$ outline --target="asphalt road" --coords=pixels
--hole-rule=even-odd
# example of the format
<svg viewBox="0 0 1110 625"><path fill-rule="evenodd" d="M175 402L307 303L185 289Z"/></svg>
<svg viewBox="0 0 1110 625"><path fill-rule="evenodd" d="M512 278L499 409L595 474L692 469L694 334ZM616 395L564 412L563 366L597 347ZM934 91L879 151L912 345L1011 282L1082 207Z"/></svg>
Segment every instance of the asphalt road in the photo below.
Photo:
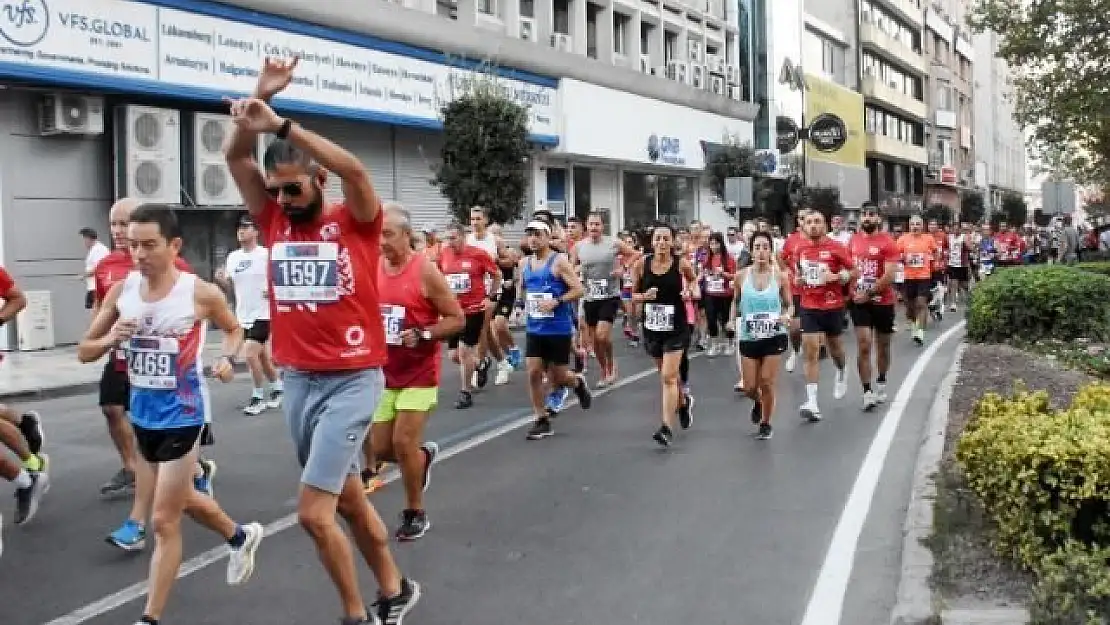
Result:
<svg viewBox="0 0 1110 625"><path fill-rule="evenodd" d="M951 360L959 333L937 349L915 347L906 331L897 335L889 391L892 400L919 355L932 356L908 395L872 413L861 413L853 361L849 397L832 400L832 368L825 360L821 403L826 421L813 426L795 416L805 390L800 371L782 376L775 439L756 442L747 415L751 404L731 391L736 376L730 358L694 359L692 384L697 400L694 426L668 451L659 450L650 437L658 422L659 390L656 378L644 353L621 346L619 364L626 382L596 399L592 412L571 408L556 421L557 436L540 442L525 442L522 425L529 411L522 379L480 393L470 411L453 410L457 376L446 376L440 406L429 424L429 435L448 451L435 473L427 504L434 527L423 540L394 547L404 572L423 583L426 596L407 622L422 625L690 624L721 625L868 625L888 622L897 583L903 521L917 448L933 393ZM52 488L35 522L25 527L4 526L5 551L0 563L0 625L102 625L132 623L140 614L149 553L124 555L102 540L128 513L129 501L102 502L96 490L118 467L92 394L23 404L44 414L53 469ZM214 390L217 444L209 454L220 463L215 492L232 517L269 524L252 582L235 590L225 586L219 539L186 522L185 569L163 622L211 625L243 622L289 624L336 623L338 604L309 540L291 520L298 470L280 412L247 418L239 409L248 392L246 376ZM877 487L857 492L864 459L887 420L889 453L876 468ZM372 496L392 529L402 506L401 488L395 483ZM375 591L369 571L359 563L368 601ZM864 524L852 536L852 518Z"/></svg>

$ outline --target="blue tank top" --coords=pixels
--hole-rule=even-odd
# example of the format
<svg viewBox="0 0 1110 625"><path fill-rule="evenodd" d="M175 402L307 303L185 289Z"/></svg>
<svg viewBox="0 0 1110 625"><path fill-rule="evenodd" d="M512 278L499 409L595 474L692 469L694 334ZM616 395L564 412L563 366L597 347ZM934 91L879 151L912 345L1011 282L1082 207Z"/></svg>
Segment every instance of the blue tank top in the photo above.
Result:
<svg viewBox="0 0 1110 625"><path fill-rule="evenodd" d="M786 332L781 322L782 306L777 271L773 269L766 289L758 290L753 280L754 268L749 269L739 294L740 299L737 312L738 316L739 336L740 341L753 341L773 338Z"/></svg>
<svg viewBox="0 0 1110 625"><path fill-rule="evenodd" d="M561 336L574 335L574 311L571 303L561 302L553 312L541 312L536 305L543 299L557 299L567 292L568 288L564 280L553 273L552 268L558 254L553 252L539 270L532 267L533 258L527 258L524 263L522 278L525 294L526 333L534 335Z"/></svg>

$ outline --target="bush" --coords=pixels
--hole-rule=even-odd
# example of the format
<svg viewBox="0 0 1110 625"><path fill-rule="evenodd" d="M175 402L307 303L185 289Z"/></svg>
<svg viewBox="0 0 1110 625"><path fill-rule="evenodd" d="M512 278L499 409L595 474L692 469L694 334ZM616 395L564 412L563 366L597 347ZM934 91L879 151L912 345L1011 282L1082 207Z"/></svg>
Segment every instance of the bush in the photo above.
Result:
<svg viewBox="0 0 1110 625"><path fill-rule="evenodd" d="M981 399L957 446L957 459L966 476L969 488L979 497L997 530L996 548L1036 574L1038 580L1031 609L1036 624L1105 623L1110 616L1110 498L1110 384L1094 384L1081 389L1067 409L1050 411L1047 393L1018 389L1010 399L991 393Z"/></svg>
<svg viewBox="0 0 1110 625"><path fill-rule="evenodd" d="M1108 276L1110 276L1110 262L1106 261L1092 261L1088 262L1082 262L1073 266L1079 269L1090 272L1097 273Z"/></svg>
<svg viewBox="0 0 1110 625"><path fill-rule="evenodd" d="M980 283L973 292L968 312L967 335L970 340L978 342L1011 342L1028 343L1049 339L1068 341L1081 338L1104 342L1110 338L1110 277L1068 266L1054 265L1033 266L1006 268Z"/></svg>

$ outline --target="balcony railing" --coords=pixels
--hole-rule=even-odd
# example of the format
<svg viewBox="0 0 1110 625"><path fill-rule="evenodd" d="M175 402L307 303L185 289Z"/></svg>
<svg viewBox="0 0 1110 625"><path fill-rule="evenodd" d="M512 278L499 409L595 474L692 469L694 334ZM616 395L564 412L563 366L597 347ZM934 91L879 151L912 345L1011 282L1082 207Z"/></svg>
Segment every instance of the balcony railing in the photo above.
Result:
<svg viewBox="0 0 1110 625"><path fill-rule="evenodd" d="M927 105L922 101L907 95L891 86L885 84L873 75L866 75L862 83L861 91L866 99L877 101L889 108L893 108L905 115L912 117L918 120L925 120L928 112Z"/></svg>
<svg viewBox="0 0 1110 625"><path fill-rule="evenodd" d="M860 25L860 40L864 47L892 62L912 70L922 76L929 76L929 65L922 55L900 41L892 37L870 22L865 22Z"/></svg>
<svg viewBox="0 0 1110 625"><path fill-rule="evenodd" d="M928 156L926 147L916 146L882 135L868 134L866 148L869 153L897 161L922 165L927 164Z"/></svg>

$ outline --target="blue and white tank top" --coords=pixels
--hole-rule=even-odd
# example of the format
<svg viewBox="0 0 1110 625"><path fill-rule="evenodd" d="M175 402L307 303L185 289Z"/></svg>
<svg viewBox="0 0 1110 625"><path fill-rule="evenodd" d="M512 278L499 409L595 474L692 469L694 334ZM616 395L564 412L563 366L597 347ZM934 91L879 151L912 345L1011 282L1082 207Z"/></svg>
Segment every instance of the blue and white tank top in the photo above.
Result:
<svg viewBox="0 0 1110 625"><path fill-rule="evenodd" d="M142 290L143 278L139 272L133 270L125 280L117 304L120 319L134 319L138 326L136 333L124 346L127 355L130 390L130 412L132 422L142 428L158 430L202 425L210 421L210 403L207 385L203 376L202 352L205 341L206 322L196 318L195 289L197 276L182 272L168 294L156 302L143 301Z"/></svg>
<svg viewBox="0 0 1110 625"><path fill-rule="evenodd" d="M773 338L786 332L781 322L782 308L778 270L772 268L771 275L765 289L759 291L754 282L754 267L748 269L739 294L739 304L737 308L737 324L739 328L739 341L754 341Z"/></svg>
<svg viewBox="0 0 1110 625"><path fill-rule="evenodd" d="M553 312L543 312L538 308L539 301L557 299L567 292L568 288L564 280L553 273L552 267L559 253L551 252L549 257L539 269L533 269L533 257L525 258L522 278L525 294L526 333L534 335L563 336L573 335L574 329L574 309L570 303L560 302Z"/></svg>

